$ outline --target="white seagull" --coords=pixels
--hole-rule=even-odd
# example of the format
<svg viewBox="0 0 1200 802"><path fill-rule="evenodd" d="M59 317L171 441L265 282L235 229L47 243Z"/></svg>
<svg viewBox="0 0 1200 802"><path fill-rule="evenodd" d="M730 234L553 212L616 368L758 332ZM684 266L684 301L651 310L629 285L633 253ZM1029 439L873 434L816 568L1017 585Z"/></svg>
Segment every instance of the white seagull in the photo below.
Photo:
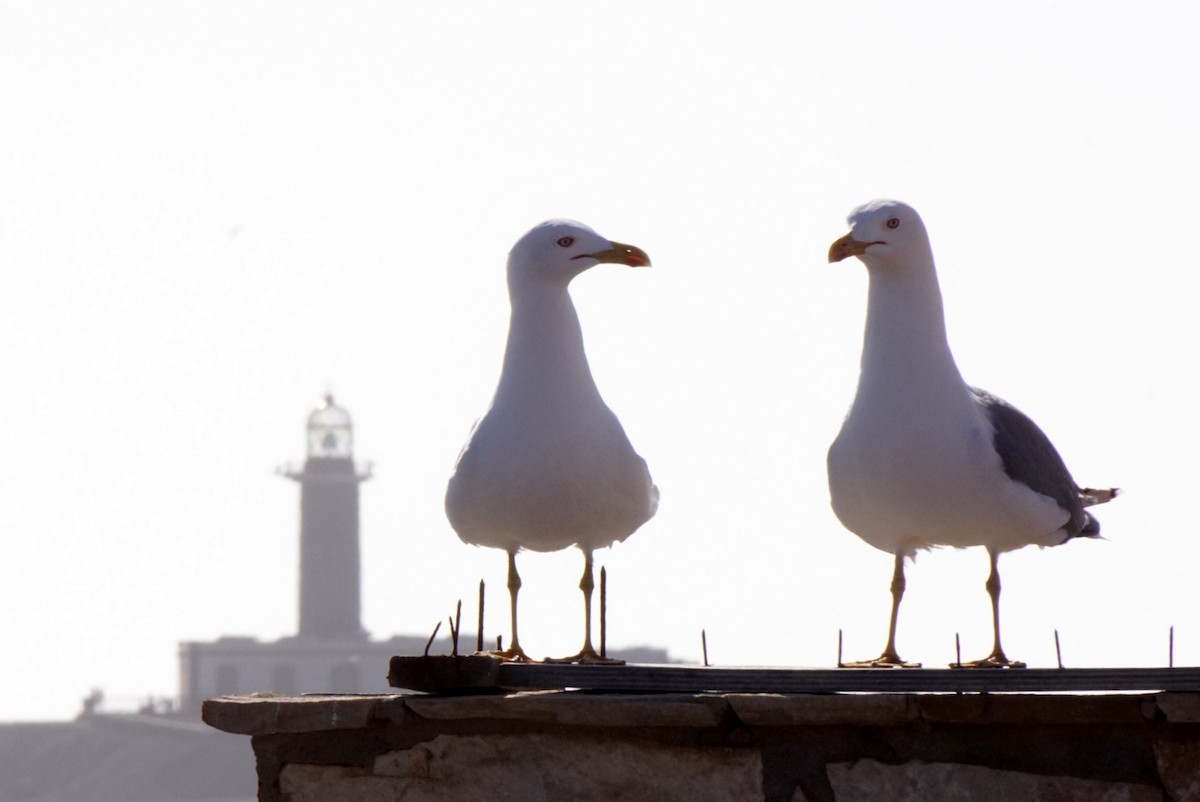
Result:
<svg viewBox="0 0 1200 802"><path fill-rule="evenodd" d="M446 516L462 541L507 551L512 637L502 656L527 661L518 637L517 597L521 582L514 560L519 549L548 552L574 545L582 550L585 564L580 586L584 596L585 630L583 649L565 661L601 662L591 640L593 550L624 540L655 514L660 496L644 461L634 450L616 416L603 401L590 372L578 317L567 289L571 279L600 262L647 268L651 261L640 248L607 240L583 224L553 219L534 227L515 244L508 257L507 276L511 307L510 325L499 383L489 409L475 425L450 477L445 500Z"/></svg>
<svg viewBox="0 0 1200 802"><path fill-rule="evenodd" d="M997 565L999 554L1029 545L1056 546L1076 537L1097 537L1101 526L1084 508L1112 500L1118 490L1079 488L1050 440L1033 421L1005 401L963 382L949 347L932 251L924 224L914 209L897 201L877 200L855 209L848 218L851 231L829 247L830 263L855 255L868 267L869 291L860 376L853 404L828 453L827 466L832 508L842 523L870 545L894 555L893 597L887 645L879 658L855 666L920 665L903 663L895 647L897 614L905 586L904 559L934 546L986 546L992 567L985 585L992 602L994 643L990 656L966 665L981 667L1021 667L1025 664L1007 659L1001 645L999 611L1000 581Z"/></svg>

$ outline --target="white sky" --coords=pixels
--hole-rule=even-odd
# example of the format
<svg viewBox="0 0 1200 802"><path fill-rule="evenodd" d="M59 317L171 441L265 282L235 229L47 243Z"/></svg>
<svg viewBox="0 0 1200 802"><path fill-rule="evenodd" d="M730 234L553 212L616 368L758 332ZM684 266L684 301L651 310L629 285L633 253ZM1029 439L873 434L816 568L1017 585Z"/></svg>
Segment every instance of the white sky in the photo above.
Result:
<svg viewBox="0 0 1200 802"><path fill-rule="evenodd" d="M884 643L891 561L844 530L829 511L823 457L854 392L865 302L865 271L856 259L830 267L824 257L852 206L881 195L911 202L927 220L939 264L952 344L965 377L1021 406L1053 437L1080 483L1123 486L1126 495L1099 511L1107 538L1002 559L1007 652L1034 665L1054 665L1053 627L1068 665L1163 665L1172 623L1178 663L1200 664L1199 548L1187 504L1196 480L1200 267L1192 241L1200 225L1200 4L980 4L636 2L546 3L0 3L0 368L8 433L0 471L0 720L71 717L94 685L116 698L177 693L177 642L241 633L270 639L295 632L298 490L272 470L303 458L305 417L328 387L355 418L357 457L375 461L376 478L363 487L364 624L377 637L427 633L485 578L489 585L489 637L507 631L503 553L461 545L442 516L443 487L461 443L494 390L507 322L504 256L519 235L546 217L572 217L651 253L653 270L594 269L573 284L594 374L663 491L659 516L599 560L609 568L609 645L660 644L678 658L698 660L702 627L715 664L832 665L841 626L847 659L875 656ZM910 571L898 642L905 657L945 665L960 631L965 659L990 648L986 555L978 550L924 554ZM578 552L523 556L522 639L533 653L571 653L581 637Z"/></svg>

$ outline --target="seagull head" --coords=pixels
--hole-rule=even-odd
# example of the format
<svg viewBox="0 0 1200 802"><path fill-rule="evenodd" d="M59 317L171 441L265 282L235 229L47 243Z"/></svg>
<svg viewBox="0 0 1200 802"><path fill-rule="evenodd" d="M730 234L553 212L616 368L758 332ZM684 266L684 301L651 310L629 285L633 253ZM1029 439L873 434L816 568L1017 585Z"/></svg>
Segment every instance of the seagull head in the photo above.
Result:
<svg viewBox="0 0 1200 802"><path fill-rule="evenodd" d="M538 280L566 283L585 270L599 263L613 263L636 267L650 267L650 258L641 248L606 239L584 224L568 220L550 220L536 226L528 232L513 246L508 259L509 280L534 281Z"/></svg>
<svg viewBox="0 0 1200 802"><path fill-rule="evenodd" d="M831 244L828 255L829 263L838 262L855 255L870 268L912 263L922 260L932 260L932 253L925 227L920 217L913 208L901 202L892 200L875 200L856 208L848 217L850 232Z"/></svg>

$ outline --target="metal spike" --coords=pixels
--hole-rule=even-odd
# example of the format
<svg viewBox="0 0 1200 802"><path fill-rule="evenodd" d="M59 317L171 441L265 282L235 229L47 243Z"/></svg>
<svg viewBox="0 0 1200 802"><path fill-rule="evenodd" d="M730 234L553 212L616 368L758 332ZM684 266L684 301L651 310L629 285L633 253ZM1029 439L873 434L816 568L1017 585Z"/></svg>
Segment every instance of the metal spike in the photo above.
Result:
<svg viewBox="0 0 1200 802"><path fill-rule="evenodd" d="M955 667L962 668L960 634L956 631L955 638L955 646L956 658Z"/></svg>
<svg viewBox="0 0 1200 802"><path fill-rule="evenodd" d="M703 664L706 668L710 666L708 655L706 632L703 628L701 634L703 660Z"/></svg>
<svg viewBox="0 0 1200 802"><path fill-rule="evenodd" d="M843 658L843 631L840 627L838 630L837 653L837 658L836 665L840 668L844 667Z"/></svg>
<svg viewBox="0 0 1200 802"><path fill-rule="evenodd" d="M481 578L478 591L478 599L476 651L483 652L484 634L484 610L485 588L484 580Z"/></svg>
<svg viewBox="0 0 1200 802"><path fill-rule="evenodd" d="M1054 634L1056 653L1058 668L1060 669L1064 668L1062 659L1060 641L1058 629L1054 629Z"/></svg>
<svg viewBox="0 0 1200 802"><path fill-rule="evenodd" d="M1169 629L1169 658L1168 667L1173 669L1174 665L1174 627L1172 624Z"/></svg>
<svg viewBox="0 0 1200 802"><path fill-rule="evenodd" d="M461 599L457 601L455 617L449 620L452 644L451 656L458 656L458 648L461 620L461 612L462 604Z"/></svg>
<svg viewBox="0 0 1200 802"><path fill-rule="evenodd" d="M423 656L427 656L430 648L440 629L441 622L439 620L426 643L423 654Z"/></svg>

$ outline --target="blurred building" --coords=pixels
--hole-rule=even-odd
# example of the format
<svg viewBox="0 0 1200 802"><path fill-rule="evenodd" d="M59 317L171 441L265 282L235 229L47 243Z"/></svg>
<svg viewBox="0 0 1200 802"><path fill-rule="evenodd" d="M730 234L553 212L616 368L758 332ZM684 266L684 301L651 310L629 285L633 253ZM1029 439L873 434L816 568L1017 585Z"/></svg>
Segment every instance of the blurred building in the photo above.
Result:
<svg viewBox="0 0 1200 802"><path fill-rule="evenodd" d="M425 638L411 636L373 642L361 625L359 509L360 485L371 477L371 465L357 466L353 454L353 426L348 412L327 395L307 419L307 456L300 470L287 465L277 473L298 483L300 490L299 618L297 635L266 643L250 637L224 637L212 642L184 642L180 644L181 706L184 711L197 710L204 699L215 695L271 691L286 694L387 692L386 674L389 657L396 654L414 654L425 648Z"/></svg>

